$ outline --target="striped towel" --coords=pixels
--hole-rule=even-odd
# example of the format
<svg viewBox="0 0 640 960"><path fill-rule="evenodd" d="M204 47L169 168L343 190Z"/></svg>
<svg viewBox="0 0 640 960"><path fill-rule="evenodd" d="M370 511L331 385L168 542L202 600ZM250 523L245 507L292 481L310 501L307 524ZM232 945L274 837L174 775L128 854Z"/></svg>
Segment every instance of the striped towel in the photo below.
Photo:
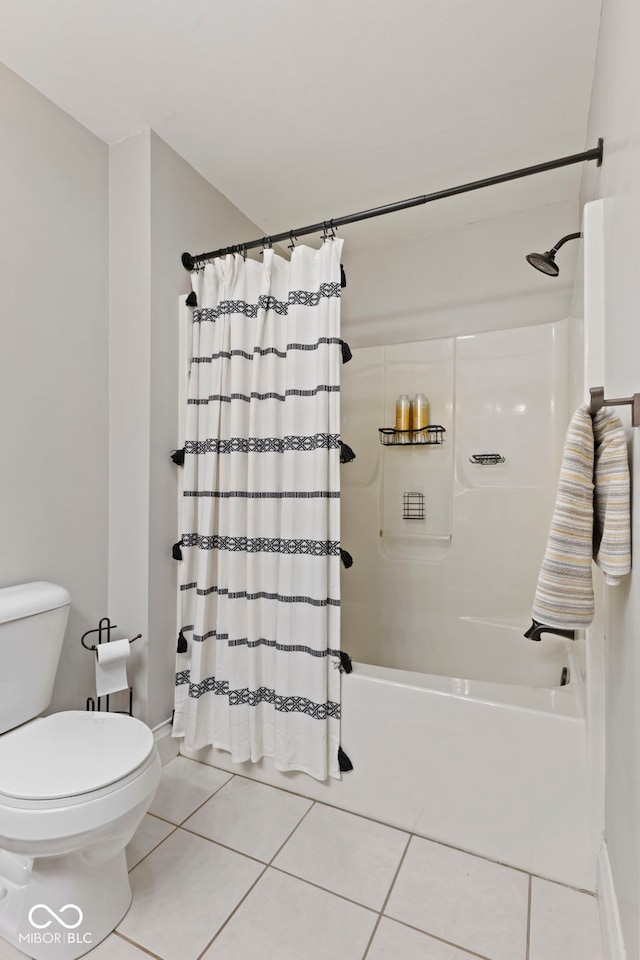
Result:
<svg viewBox="0 0 640 960"><path fill-rule="evenodd" d="M630 494L628 462L624 430L616 413L603 407L592 420L587 406L582 404L574 414L568 428L564 447L556 501L547 545L537 584L532 613L533 619L552 627L573 629L589 625L595 616L591 564L592 556L603 570L608 583L615 583L630 570ZM594 525L594 501L598 517Z"/></svg>
<svg viewBox="0 0 640 960"><path fill-rule="evenodd" d="M605 575L605 583L616 586L622 577L629 573L631 568L630 497L630 480L626 436L623 426L617 414L609 409L603 408L594 417L593 426L595 442L595 514L593 552L594 559Z"/></svg>

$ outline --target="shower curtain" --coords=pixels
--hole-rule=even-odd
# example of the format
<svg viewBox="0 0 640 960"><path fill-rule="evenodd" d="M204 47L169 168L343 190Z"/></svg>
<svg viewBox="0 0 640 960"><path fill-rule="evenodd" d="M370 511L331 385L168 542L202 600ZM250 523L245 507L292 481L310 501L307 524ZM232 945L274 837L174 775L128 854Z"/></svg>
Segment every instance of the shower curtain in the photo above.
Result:
<svg viewBox="0 0 640 960"><path fill-rule="evenodd" d="M339 392L341 351L340 326L340 258L342 240L326 239L319 250L301 245L294 248L290 262L266 249L261 263L237 255L215 260L192 278L198 305L193 312L185 435L180 550L180 620L173 731L191 751L209 745L228 751L236 762L272 757L278 770L301 770L320 780L339 776L340 710L340 588Z"/></svg>

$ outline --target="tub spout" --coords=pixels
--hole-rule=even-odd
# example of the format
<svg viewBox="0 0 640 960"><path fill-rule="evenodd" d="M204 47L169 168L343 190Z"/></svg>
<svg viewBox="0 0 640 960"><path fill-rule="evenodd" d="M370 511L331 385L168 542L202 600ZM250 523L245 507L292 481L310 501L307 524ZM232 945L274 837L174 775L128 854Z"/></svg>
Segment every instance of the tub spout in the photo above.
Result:
<svg viewBox="0 0 640 960"><path fill-rule="evenodd" d="M575 639L575 631L573 630L556 628L547 626L539 622L534 619L530 628L523 634L527 638L536 641L540 641L543 633L548 633L564 637L573 640Z"/></svg>

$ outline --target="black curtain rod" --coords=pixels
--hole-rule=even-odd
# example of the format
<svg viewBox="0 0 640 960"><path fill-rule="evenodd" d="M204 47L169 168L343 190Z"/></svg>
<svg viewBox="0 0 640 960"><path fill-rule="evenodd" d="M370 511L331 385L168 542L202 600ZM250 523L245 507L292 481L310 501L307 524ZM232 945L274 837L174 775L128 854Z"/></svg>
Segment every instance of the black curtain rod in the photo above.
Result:
<svg viewBox="0 0 640 960"><path fill-rule="evenodd" d="M265 237L245 243L225 247L214 251L193 256L186 252L182 254L182 264L187 270L191 271L212 259L234 253L246 253L249 249L270 247L275 243L285 240L293 241L299 237L315 233L326 233L346 224L368 219L490 186L586 161L596 160L599 167L602 163L603 155L603 139L599 137L597 147L587 151L450 188L329 220Z"/></svg>

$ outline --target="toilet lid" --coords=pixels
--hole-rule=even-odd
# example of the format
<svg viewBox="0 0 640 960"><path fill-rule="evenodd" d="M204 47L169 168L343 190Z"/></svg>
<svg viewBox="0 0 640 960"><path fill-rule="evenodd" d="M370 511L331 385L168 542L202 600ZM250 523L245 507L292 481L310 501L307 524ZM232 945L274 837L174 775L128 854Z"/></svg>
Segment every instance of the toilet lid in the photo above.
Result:
<svg viewBox="0 0 640 960"><path fill-rule="evenodd" d="M110 713L67 711L33 721L0 736L0 793L12 798L38 800L73 797L100 789L125 777L143 763L151 753L154 744L153 735L147 725L132 717Z"/></svg>

